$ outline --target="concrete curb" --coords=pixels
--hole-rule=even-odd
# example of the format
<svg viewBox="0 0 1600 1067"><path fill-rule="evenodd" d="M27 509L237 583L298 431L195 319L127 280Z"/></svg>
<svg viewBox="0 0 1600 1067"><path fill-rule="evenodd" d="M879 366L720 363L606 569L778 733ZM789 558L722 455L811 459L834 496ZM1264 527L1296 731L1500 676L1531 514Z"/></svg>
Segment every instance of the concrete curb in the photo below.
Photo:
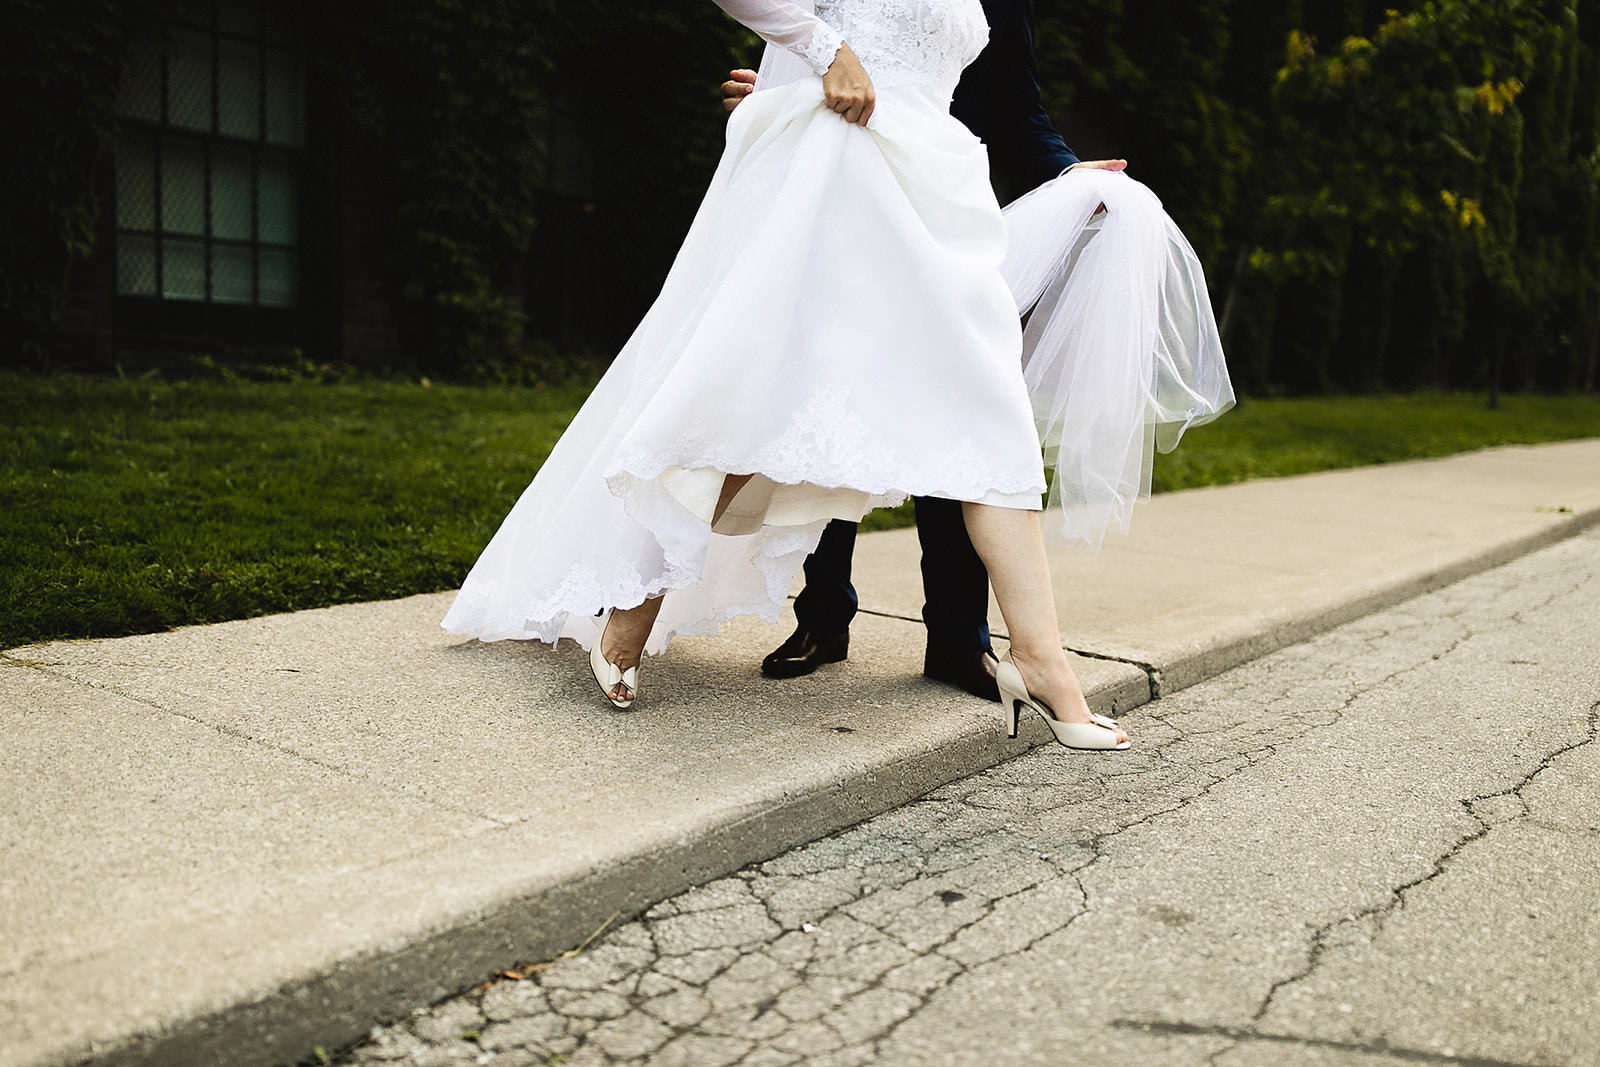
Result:
<svg viewBox="0 0 1600 1067"><path fill-rule="evenodd" d="M1297 644L1339 626L1509 562L1582 533L1600 524L1600 509L1590 509L1545 530L1492 547L1463 560L1381 587L1359 593L1346 602L1308 614L1282 616L1269 626L1252 632L1225 636L1208 647L1161 665L1116 658L1147 670L1151 680L1151 699L1157 699L1283 648ZM1093 650L1072 649L1081 655L1100 658Z"/></svg>
<svg viewBox="0 0 1600 1067"><path fill-rule="evenodd" d="M616 915L627 917L677 892L850 826L952 781L972 775L1050 739L1042 723L1030 722L1022 739L1010 743L998 734L992 715L940 704L926 686L904 680L921 661L904 653L921 626L901 613L879 612L877 642L861 651L891 662L885 670L899 673L900 697L932 708L930 729L909 743L852 750L849 758L817 758L790 776L697 810L655 837L592 862L562 861L531 874L525 853L537 839L515 825L490 836L453 841L454 851L488 850L508 859L507 874L451 909L434 909L423 923L376 932L357 947L335 946L317 960L295 959L292 972L224 988L207 985L208 1002L164 1006L159 1023L119 1026L120 1034L100 1039L66 1031L20 1047L0 1047L0 1067L73 1064L284 1064L304 1061L313 1046L336 1047L361 1038L374 1023L453 994L514 961L549 959L582 942ZM1484 537L1456 557L1368 582L1354 582L1319 600L1218 627L1192 643L1153 656L1132 645L1083 647L1085 680L1096 709L1121 713L1284 647L1600 525L1600 486L1570 514L1509 536ZM831 704L802 722L817 726L861 700L861 689L824 689ZM723 645L716 656L747 659L771 637L761 628L748 648ZM54 647L14 651L16 662ZM863 684L882 687L882 677L864 677Z"/></svg>
<svg viewBox="0 0 1600 1067"><path fill-rule="evenodd" d="M1014 742L999 737L998 728L968 726L923 753L859 771L835 782L816 782L814 790L786 795L730 821L708 821L698 833L538 891L508 894L479 913L393 949L349 959L251 1002L173 1025L167 1033L118 1047L39 1062L127 1067L204 1067L224 1062L245 1067L303 1063L313 1047L340 1047L363 1038L375 1023L437 1001L489 977L514 959L552 959L602 930L684 890L852 826L950 782L964 778L1051 741L1047 728L1034 718ZM1094 690L1091 701L1098 711L1122 713L1148 701L1148 689L1136 678Z"/></svg>
<svg viewBox="0 0 1600 1067"><path fill-rule="evenodd" d="M857 767L837 778L819 777L806 788L785 790L728 818L711 818L681 837L570 878L507 893L452 923L403 943L342 960L256 998L204 1016L173 1021L162 1034L142 1036L112 1047L76 1050L30 1063L143 1067L207 1067L222 1062L249 1067L305 1063L315 1046L338 1048L362 1038L375 1023L434 1002L486 978L512 961L553 959L598 932L684 890L859 823L950 782L960 780L1053 740L1043 723L1033 716L1023 721L1017 740L1004 739L995 720L965 721L927 747L885 762ZM1089 690L1091 704L1102 713L1123 714L1150 701L1145 678L1131 670Z"/></svg>
<svg viewBox="0 0 1600 1067"><path fill-rule="evenodd" d="M1033 719L1018 742L999 740L994 730L967 728L920 755L869 768L833 783L818 782L813 792L785 797L736 821L707 824L699 836L626 858L613 866L533 895L511 895L485 914L389 952L354 959L255 1002L187 1023L166 1036L55 1062L112 1067L156 1067L231 1062L240 1067L271 1067L303 1061L306 1051L337 1036L339 1046L361 1039L376 1020L389 1018L485 979L519 951L534 959L555 957L616 920L628 918L679 892L854 825L952 781L967 777L1052 740L1042 723ZM1096 711L1121 714L1280 649L1569 538L1600 524L1598 508L1549 530L1494 547L1458 564L1374 591L1308 617L1285 618L1262 632L1237 636L1169 664L1128 664L1148 672L1149 688L1129 679L1091 693Z"/></svg>

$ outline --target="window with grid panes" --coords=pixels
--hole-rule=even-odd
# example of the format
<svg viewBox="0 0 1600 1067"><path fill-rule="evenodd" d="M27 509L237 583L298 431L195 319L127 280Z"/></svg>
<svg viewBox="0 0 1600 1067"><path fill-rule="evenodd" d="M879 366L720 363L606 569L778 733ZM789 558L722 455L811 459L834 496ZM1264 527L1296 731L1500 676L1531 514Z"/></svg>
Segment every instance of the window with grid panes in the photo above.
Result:
<svg viewBox="0 0 1600 1067"><path fill-rule="evenodd" d="M292 308L298 303L300 166L304 142L304 74L291 5L260 0L191 0L169 4L165 39L147 44L136 55L117 99L124 129L116 157L117 291L124 296L264 308Z"/></svg>

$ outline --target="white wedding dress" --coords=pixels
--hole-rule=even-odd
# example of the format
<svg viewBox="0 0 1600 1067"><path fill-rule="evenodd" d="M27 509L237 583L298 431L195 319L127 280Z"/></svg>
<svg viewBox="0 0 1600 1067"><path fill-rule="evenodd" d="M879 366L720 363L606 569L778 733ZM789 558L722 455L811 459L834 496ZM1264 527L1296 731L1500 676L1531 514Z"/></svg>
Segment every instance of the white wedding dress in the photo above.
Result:
<svg viewBox="0 0 1600 1067"><path fill-rule="evenodd" d="M1047 488L1034 412L1061 408L1058 398L1029 397L1019 360L1024 348L1019 309L1048 324L1074 304L1078 287L1062 283L1083 256L1089 214L1072 222L1085 188L1061 178L1070 202L1047 200L1057 228L1037 230L1021 280L1006 281L1007 230L991 190L985 148L948 110L959 76L987 42L980 0L819 0L815 7L786 0L715 0L787 56L790 72L744 100L729 119L726 150L660 295L477 561L443 622L445 629L484 640L573 638L587 649L597 638L596 613L668 592L645 651L660 652L674 634L708 633L739 613L773 620L825 524L920 494L1037 510ZM820 77L846 39L873 80L878 104L866 129L825 108ZM1140 452L1148 432L1149 357L1129 356L1123 379L1142 378L1141 406L1112 435ZM1034 336L1030 358L1053 369L1051 389L1071 378L1054 349L1042 359ZM754 475L719 515L714 514L726 475ZM1119 493L1126 495L1127 456L1118 452Z"/></svg>
<svg viewBox="0 0 1600 1067"><path fill-rule="evenodd" d="M669 591L646 650L656 653L674 634L713 632L724 619L748 612L772 621L829 519L855 519L914 493L1038 509L1047 483L1018 359L1022 342L1014 301L999 271L1007 241L980 142L947 112L956 83L988 39L980 0L823 0L816 14L777 0L718 0L735 17L808 61L814 76L749 96L728 120L727 148L661 293L479 559L443 623L448 630L484 639L573 637L587 648L595 637L594 613ZM843 33L873 79L879 100L868 129L852 125L824 107L820 76L833 59ZM714 534L711 520L725 474L757 474L730 504Z"/></svg>

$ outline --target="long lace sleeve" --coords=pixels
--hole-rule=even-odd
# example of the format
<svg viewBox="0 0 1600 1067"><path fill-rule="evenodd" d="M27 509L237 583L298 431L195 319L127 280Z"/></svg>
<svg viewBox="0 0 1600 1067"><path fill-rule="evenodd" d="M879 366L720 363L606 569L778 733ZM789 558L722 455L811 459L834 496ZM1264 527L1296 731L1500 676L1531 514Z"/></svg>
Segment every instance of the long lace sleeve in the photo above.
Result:
<svg viewBox="0 0 1600 1067"><path fill-rule="evenodd" d="M770 43L788 51L803 61L817 76L826 73L844 40L839 33L815 16L809 5L782 0L713 0L720 8Z"/></svg>

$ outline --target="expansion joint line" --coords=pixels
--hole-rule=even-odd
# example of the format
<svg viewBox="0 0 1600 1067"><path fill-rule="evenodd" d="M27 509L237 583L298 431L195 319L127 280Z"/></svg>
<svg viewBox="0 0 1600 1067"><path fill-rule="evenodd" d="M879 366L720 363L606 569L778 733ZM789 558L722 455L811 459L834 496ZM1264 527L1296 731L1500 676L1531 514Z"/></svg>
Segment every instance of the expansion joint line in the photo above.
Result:
<svg viewBox="0 0 1600 1067"><path fill-rule="evenodd" d="M42 673L53 679L111 696L145 708L159 715L179 719L253 748L274 752L296 762L317 768L345 780L371 786L372 780L346 766L224 722L211 720L203 716L167 705L146 695L130 692L115 684L79 677L68 665L20 659L5 651L0 651L0 661ZM488 822L501 829L515 825L517 820L462 806L402 787L398 792L407 798L435 809Z"/></svg>
<svg viewBox="0 0 1600 1067"><path fill-rule="evenodd" d="M1364 1043L1262 1031L1232 1026L1118 1019L1111 1024L1120 1029L1163 1035L1222 1038L1231 1042L1207 1058L1211 1063L1227 1052L1252 1042L1258 1042L1348 1053L1360 1056L1375 1056L1401 1061L1455 1067L1533 1067L1527 1063L1475 1056L1463 1056L1390 1044L1381 1040Z"/></svg>
<svg viewBox="0 0 1600 1067"><path fill-rule="evenodd" d="M1116 655L1065 646L1066 651L1084 658L1125 664L1137 668L1146 674L1152 700L1158 699L1163 695L1162 682L1162 673L1159 667L1144 661ZM894 612L876 610L862 607L857 609L857 613L890 620L916 623L922 620ZM1007 634L996 631L994 635L1010 640Z"/></svg>
<svg viewBox="0 0 1600 1067"><path fill-rule="evenodd" d="M1160 668L1148 662L1110 654L1069 647L1065 650L1083 658L1120 663L1137 668L1146 674L1152 702L1159 699L1165 694L1163 688L1163 676Z"/></svg>

